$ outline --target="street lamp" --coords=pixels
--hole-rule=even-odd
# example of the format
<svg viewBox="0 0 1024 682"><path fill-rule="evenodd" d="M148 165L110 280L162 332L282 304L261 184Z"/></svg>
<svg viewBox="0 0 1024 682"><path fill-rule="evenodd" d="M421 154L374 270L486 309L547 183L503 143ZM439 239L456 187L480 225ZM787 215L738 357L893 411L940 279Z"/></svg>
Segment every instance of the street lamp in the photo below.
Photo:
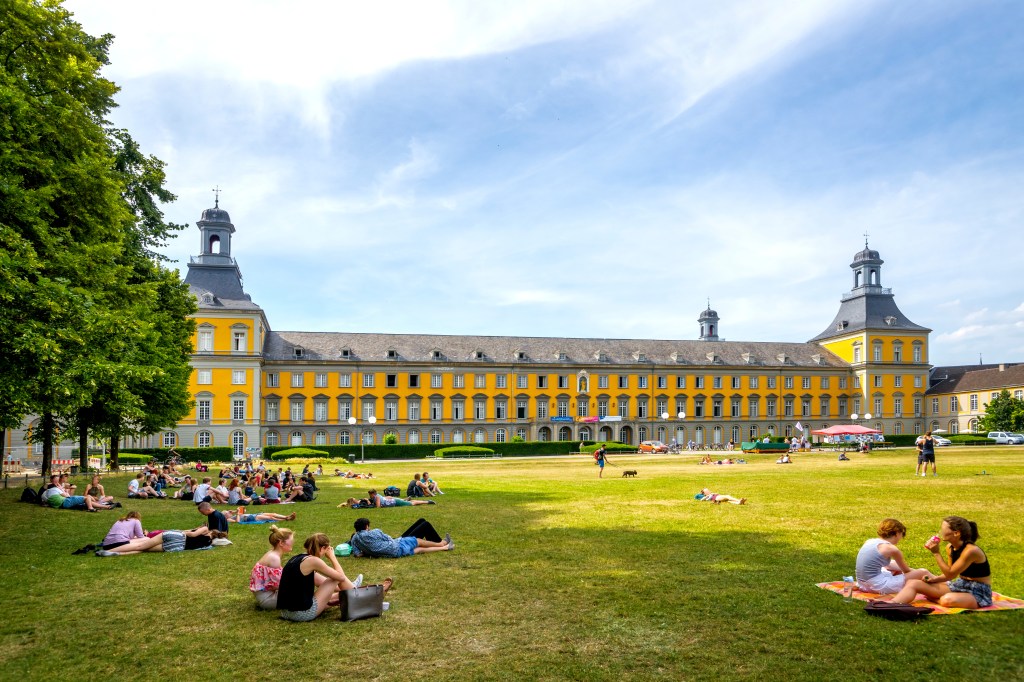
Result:
<svg viewBox="0 0 1024 682"><path fill-rule="evenodd" d="M677 418L680 420L685 420L686 416L686 415L685 411L679 411L677 414ZM676 441L681 453L681 451L684 446L684 444L680 442Z"/></svg>
<svg viewBox="0 0 1024 682"><path fill-rule="evenodd" d="M360 447L361 445L360 464L365 463L365 426L360 429ZM357 419L353 416L348 417L348 423L353 426L357 423ZM377 421L375 416L370 416L365 420L372 425Z"/></svg>

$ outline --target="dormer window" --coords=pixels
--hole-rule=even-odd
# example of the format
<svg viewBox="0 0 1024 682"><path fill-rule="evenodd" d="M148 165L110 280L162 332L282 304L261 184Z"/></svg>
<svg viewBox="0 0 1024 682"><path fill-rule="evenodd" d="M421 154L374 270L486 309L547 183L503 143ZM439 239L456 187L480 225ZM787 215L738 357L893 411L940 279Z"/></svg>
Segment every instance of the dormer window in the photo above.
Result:
<svg viewBox="0 0 1024 682"><path fill-rule="evenodd" d="M523 351L517 351L515 354L515 359L519 361L523 361L527 360L527 356L525 352Z"/></svg>
<svg viewBox="0 0 1024 682"><path fill-rule="evenodd" d="M432 350L430 355L431 359L435 360L439 360L443 359L443 355L441 351L436 349Z"/></svg>
<svg viewBox="0 0 1024 682"><path fill-rule="evenodd" d="M599 362L608 362L608 357L605 351L599 351L594 354L595 359Z"/></svg>
<svg viewBox="0 0 1024 682"><path fill-rule="evenodd" d="M214 304L214 297L212 293L207 292L202 294L201 299L203 304Z"/></svg>
<svg viewBox="0 0 1024 682"><path fill-rule="evenodd" d="M823 361L823 356L819 354L813 354L811 357L813 362L818 365L820 365L824 364Z"/></svg>
<svg viewBox="0 0 1024 682"><path fill-rule="evenodd" d="M293 349L293 354L296 359L300 359L304 357L304 349L297 347Z"/></svg>
<svg viewBox="0 0 1024 682"><path fill-rule="evenodd" d="M350 349L348 348L343 348L340 352L340 357L343 359L348 359L350 358L352 354Z"/></svg>
<svg viewBox="0 0 1024 682"><path fill-rule="evenodd" d="M647 362L647 358L645 353L638 351L633 353L634 360L641 363Z"/></svg>
<svg viewBox="0 0 1024 682"><path fill-rule="evenodd" d="M675 351L669 356L673 361L678 364L685 364L686 361L683 353Z"/></svg>
<svg viewBox="0 0 1024 682"><path fill-rule="evenodd" d="M386 351L386 355L387 359L396 359L398 358L398 354L396 350L394 349L389 349Z"/></svg>
<svg viewBox="0 0 1024 682"><path fill-rule="evenodd" d="M568 354L563 351L559 351L556 355L558 361L567 361L567 355Z"/></svg>
<svg viewBox="0 0 1024 682"><path fill-rule="evenodd" d="M708 361L713 364L719 364L720 360L719 356L714 352L709 352L705 355Z"/></svg>
<svg viewBox="0 0 1024 682"><path fill-rule="evenodd" d="M476 360L482 360L486 359L486 355L483 351L479 350L478 350L473 353L473 358Z"/></svg>

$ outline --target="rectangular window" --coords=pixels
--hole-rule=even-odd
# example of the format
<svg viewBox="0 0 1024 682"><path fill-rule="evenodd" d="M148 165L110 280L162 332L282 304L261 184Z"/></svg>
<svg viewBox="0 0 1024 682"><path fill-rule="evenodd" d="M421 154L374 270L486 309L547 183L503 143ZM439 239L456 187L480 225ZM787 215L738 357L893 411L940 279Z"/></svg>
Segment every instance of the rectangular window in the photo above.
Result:
<svg viewBox="0 0 1024 682"><path fill-rule="evenodd" d="M496 384L496 389L503 389L507 388L507 376L504 374L497 374L495 378Z"/></svg>
<svg viewBox="0 0 1024 682"><path fill-rule="evenodd" d="M847 389L848 385L848 381L847 377L840 377L839 380L839 389Z"/></svg>
<svg viewBox="0 0 1024 682"><path fill-rule="evenodd" d="M879 375L875 375L873 378L873 384L875 388L879 388L882 387L883 381L883 377Z"/></svg>
<svg viewBox="0 0 1024 682"><path fill-rule="evenodd" d="M882 347L879 343L873 346L873 362L882 362Z"/></svg>
<svg viewBox="0 0 1024 682"><path fill-rule="evenodd" d="M279 403L276 401L268 401L266 404L266 417L267 421L277 422L279 418Z"/></svg>
<svg viewBox="0 0 1024 682"><path fill-rule="evenodd" d="M713 399L713 409L712 416L715 418L720 418L724 415L722 414L723 408L723 403L722 399Z"/></svg>
<svg viewBox="0 0 1024 682"><path fill-rule="evenodd" d="M748 400L749 418L751 419L755 419L759 418L759 399L755 398L751 398Z"/></svg>
<svg viewBox="0 0 1024 682"><path fill-rule="evenodd" d="M676 414L685 413L686 409L686 399L683 397L676 398L675 406L676 404Z"/></svg>
<svg viewBox="0 0 1024 682"><path fill-rule="evenodd" d="M794 377L788 376L784 378L784 389L794 389Z"/></svg>
<svg viewBox="0 0 1024 682"><path fill-rule="evenodd" d="M685 375L678 375L676 378L677 389L686 389L686 379Z"/></svg>
<svg viewBox="0 0 1024 682"><path fill-rule="evenodd" d="M874 417L879 419L882 415L883 410L882 408L883 402L883 398L874 398Z"/></svg>
<svg viewBox="0 0 1024 682"><path fill-rule="evenodd" d="M197 371L197 384L203 385L212 384L212 369L201 369Z"/></svg>
<svg viewBox="0 0 1024 682"><path fill-rule="evenodd" d="M922 376L918 375L917 375L915 376L914 377L914 387L917 388L921 388L923 384L923 380Z"/></svg>
<svg viewBox="0 0 1024 682"><path fill-rule="evenodd" d="M339 417L340 421L347 421L352 415L352 406L351 402L347 400L342 400L344 401L339 401Z"/></svg>
<svg viewBox="0 0 1024 682"><path fill-rule="evenodd" d="M1024 399L1024 390L1018 389L1014 391L1014 398L1018 400L1020 400Z"/></svg>
<svg viewBox="0 0 1024 682"><path fill-rule="evenodd" d="M629 400L624 398L618 401L618 415L625 419L629 417Z"/></svg>
<svg viewBox="0 0 1024 682"><path fill-rule="evenodd" d="M442 374L431 374L431 388L437 389L442 388Z"/></svg>
<svg viewBox="0 0 1024 682"><path fill-rule="evenodd" d="M856 389L860 389L861 387L861 380L860 376L857 376L853 377L853 388Z"/></svg>
<svg viewBox="0 0 1024 682"><path fill-rule="evenodd" d="M609 385L609 380L608 375L598 375L598 389L608 389Z"/></svg>
<svg viewBox="0 0 1024 682"><path fill-rule="evenodd" d="M902 387L902 376L897 374L894 378L894 387L898 388Z"/></svg>
<svg viewBox="0 0 1024 682"><path fill-rule="evenodd" d="M430 420L435 421L439 421L443 419L443 401L439 399L432 399L430 402Z"/></svg>
<svg viewBox="0 0 1024 682"><path fill-rule="evenodd" d="M861 363L861 347L856 345L853 349L853 363Z"/></svg>
<svg viewBox="0 0 1024 682"><path fill-rule="evenodd" d="M344 388L352 388L352 375L349 373L343 373L339 375L339 387Z"/></svg>
<svg viewBox="0 0 1024 682"><path fill-rule="evenodd" d="M644 419L648 417L648 403L646 399L638 399L637 404L638 409L637 414L637 418Z"/></svg>
<svg viewBox="0 0 1024 682"><path fill-rule="evenodd" d="M208 422L211 420L212 406L212 401L209 399L198 399L196 405L197 420L201 422Z"/></svg>
<svg viewBox="0 0 1024 682"><path fill-rule="evenodd" d="M922 361L922 350L921 346L914 345L912 353L914 362L918 363Z"/></svg>
<svg viewBox="0 0 1024 682"><path fill-rule="evenodd" d="M704 417L704 399L694 399L694 418L700 418Z"/></svg>
<svg viewBox="0 0 1024 682"><path fill-rule="evenodd" d="M811 387L811 377L807 376L803 377L802 378L802 388L805 389L810 389Z"/></svg>
<svg viewBox="0 0 1024 682"><path fill-rule="evenodd" d="M296 400L291 402L291 421L296 422L301 422L304 418L304 402L300 400Z"/></svg>
<svg viewBox="0 0 1024 682"><path fill-rule="evenodd" d="M830 389L830 377L820 377L820 389Z"/></svg>
<svg viewBox="0 0 1024 682"><path fill-rule="evenodd" d="M567 389L569 386L569 377L566 375L557 375L557 387L560 389Z"/></svg>
<svg viewBox="0 0 1024 682"><path fill-rule="evenodd" d="M589 401L584 399L585 400L579 400L577 404L577 418L585 418L589 416Z"/></svg>
<svg viewBox="0 0 1024 682"><path fill-rule="evenodd" d="M770 375L767 379L767 389L772 390L776 389L777 385L776 377Z"/></svg>
<svg viewBox="0 0 1024 682"><path fill-rule="evenodd" d="M524 399L517 400L516 415L516 419L528 419L528 400Z"/></svg>
<svg viewBox="0 0 1024 682"><path fill-rule="evenodd" d="M569 417L569 407L567 399L559 399L557 402L557 411L556 415L559 417Z"/></svg>
<svg viewBox="0 0 1024 682"><path fill-rule="evenodd" d="M419 400L410 400L408 403L408 419L414 422L420 420L420 404Z"/></svg>
<svg viewBox="0 0 1024 682"><path fill-rule="evenodd" d="M776 415L776 398L768 398L766 402L766 418L774 418Z"/></svg>
<svg viewBox="0 0 1024 682"><path fill-rule="evenodd" d="M638 375L638 389L648 389L648 377L645 375Z"/></svg>
<svg viewBox="0 0 1024 682"><path fill-rule="evenodd" d="M387 421L396 421L398 418L398 400L390 399L385 401L385 406L384 419Z"/></svg>
<svg viewBox="0 0 1024 682"><path fill-rule="evenodd" d="M267 387L274 388L279 387L279 374L275 372L271 373L266 374Z"/></svg>
<svg viewBox="0 0 1024 682"><path fill-rule="evenodd" d="M970 411L978 411L978 394L970 394Z"/></svg>
<svg viewBox="0 0 1024 682"><path fill-rule="evenodd" d="M486 374L474 374L474 387L478 389L486 388Z"/></svg>
<svg viewBox="0 0 1024 682"><path fill-rule="evenodd" d="M375 417L375 401L371 400L365 400L362 405L362 417L364 421L368 421L370 417Z"/></svg>
<svg viewBox="0 0 1024 682"><path fill-rule="evenodd" d="M894 400L894 417L902 417L902 398L896 397Z"/></svg>
<svg viewBox="0 0 1024 682"><path fill-rule="evenodd" d="M628 381L628 375L618 375L618 389L628 389L629 386Z"/></svg>
<svg viewBox="0 0 1024 682"><path fill-rule="evenodd" d="M801 416L807 417L811 416L811 399L803 399L801 402Z"/></svg>
<svg viewBox="0 0 1024 682"><path fill-rule="evenodd" d="M198 335L197 352L213 352L213 331L209 330L200 330Z"/></svg>
<svg viewBox="0 0 1024 682"><path fill-rule="evenodd" d="M304 386L304 374L300 372L291 372L291 387L296 388L300 388Z"/></svg>
<svg viewBox="0 0 1024 682"><path fill-rule="evenodd" d="M420 388L420 375L417 373L410 373L408 376L408 384L409 388Z"/></svg>
<svg viewBox="0 0 1024 682"><path fill-rule="evenodd" d="M848 416L848 398L839 398L838 403L839 418L844 418Z"/></svg>
<svg viewBox="0 0 1024 682"><path fill-rule="evenodd" d="M895 346L893 350L893 358L894 362L902 362L902 348L899 346Z"/></svg>
<svg viewBox="0 0 1024 682"><path fill-rule="evenodd" d="M398 378L397 374L393 373L387 373L385 376L385 387L390 388L398 388Z"/></svg>
<svg viewBox="0 0 1024 682"><path fill-rule="evenodd" d="M830 398L820 398L820 416L824 418L829 416L830 412Z"/></svg>
<svg viewBox="0 0 1024 682"><path fill-rule="evenodd" d="M246 341L247 335L245 331L234 331L233 334L232 350L236 352L242 352L248 349Z"/></svg>
<svg viewBox="0 0 1024 682"><path fill-rule="evenodd" d="M462 374L454 374L453 377L453 388L460 389L465 388L465 376Z"/></svg>
<svg viewBox="0 0 1024 682"><path fill-rule="evenodd" d="M507 417L507 403L504 401L495 401L495 420L505 420Z"/></svg>
<svg viewBox="0 0 1024 682"><path fill-rule="evenodd" d="M861 397L855 397L853 403L853 412L856 414L862 414L861 409Z"/></svg>
<svg viewBox="0 0 1024 682"><path fill-rule="evenodd" d="M794 400L791 398L784 398L784 417L792 417L794 414Z"/></svg>
<svg viewBox="0 0 1024 682"><path fill-rule="evenodd" d="M951 396L950 399L950 411L955 412L959 411L959 402L957 396Z"/></svg>
<svg viewBox="0 0 1024 682"><path fill-rule="evenodd" d="M694 379L695 389L704 389L704 376L696 376Z"/></svg>
<svg viewBox="0 0 1024 682"><path fill-rule="evenodd" d="M527 375L516 375L516 383L517 389L528 389L528 379Z"/></svg>
<svg viewBox="0 0 1024 682"><path fill-rule="evenodd" d="M536 375L536 385L538 389L546 389L548 385L548 379L547 375Z"/></svg>
<svg viewBox="0 0 1024 682"><path fill-rule="evenodd" d="M730 417L741 417L741 398L731 398L731 410Z"/></svg>
<svg viewBox="0 0 1024 682"><path fill-rule="evenodd" d="M739 390L741 387L741 378L737 376L733 376L731 379L731 388L734 390Z"/></svg>
<svg viewBox="0 0 1024 682"><path fill-rule="evenodd" d="M474 401L474 418L477 420L486 420L486 400L481 400Z"/></svg>
<svg viewBox="0 0 1024 682"><path fill-rule="evenodd" d="M328 405L327 400L318 400L314 402L314 421L327 421Z"/></svg>
<svg viewBox="0 0 1024 682"><path fill-rule="evenodd" d="M465 417L465 404L463 400L452 400L452 421L463 421Z"/></svg>
<svg viewBox="0 0 1024 682"><path fill-rule="evenodd" d="M748 381L749 389L759 389L759 377L755 376L750 376Z"/></svg>
<svg viewBox="0 0 1024 682"><path fill-rule="evenodd" d="M721 389L723 384L722 381L722 377L718 376L714 376L716 377L713 377L713 388L716 389Z"/></svg>
<svg viewBox="0 0 1024 682"><path fill-rule="evenodd" d="M373 388L375 384L375 374L367 372L362 375L363 380L362 384L364 388Z"/></svg>
<svg viewBox="0 0 1024 682"><path fill-rule="evenodd" d="M547 419L548 415L548 403L543 399L537 401L537 419L540 420Z"/></svg>
<svg viewBox="0 0 1024 682"><path fill-rule="evenodd" d="M922 403L920 398L914 398L913 401L914 417L921 417Z"/></svg>
<svg viewBox="0 0 1024 682"><path fill-rule="evenodd" d="M667 408L668 403L666 398L658 398L656 405L656 417L661 418L662 414L667 414L668 409Z"/></svg>
<svg viewBox="0 0 1024 682"><path fill-rule="evenodd" d="M601 418L607 417L609 414L608 399L598 399L598 417Z"/></svg>
<svg viewBox="0 0 1024 682"><path fill-rule="evenodd" d="M657 389L667 389L667 376L657 376Z"/></svg>
<svg viewBox="0 0 1024 682"><path fill-rule="evenodd" d="M244 385L246 382L246 370L232 370L232 384L237 385Z"/></svg>

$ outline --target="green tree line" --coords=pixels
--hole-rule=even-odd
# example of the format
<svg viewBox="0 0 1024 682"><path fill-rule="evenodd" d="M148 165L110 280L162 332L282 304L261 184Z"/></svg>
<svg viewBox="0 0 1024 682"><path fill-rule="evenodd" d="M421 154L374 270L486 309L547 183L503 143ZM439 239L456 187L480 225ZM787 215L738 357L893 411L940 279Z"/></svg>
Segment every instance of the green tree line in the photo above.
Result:
<svg viewBox="0 0 1024 682"><path fill-rule="evenodd" d="M49 469L57 433L77 433L84 467L89 436L110 439L116 467L116 443L124 436L153 433L180 420L191 409L188 383L195 302L175 270L169 269L157 250L182 226L166 221L160 206L176 199L165 187L164 162L143 152L128 131L114 127L106 118L115 105L116 85L101 75L113 37L88 35L58 0L0 0L0 441L28 415L40 416L32 440L42 443L44 472Z"/></svg>

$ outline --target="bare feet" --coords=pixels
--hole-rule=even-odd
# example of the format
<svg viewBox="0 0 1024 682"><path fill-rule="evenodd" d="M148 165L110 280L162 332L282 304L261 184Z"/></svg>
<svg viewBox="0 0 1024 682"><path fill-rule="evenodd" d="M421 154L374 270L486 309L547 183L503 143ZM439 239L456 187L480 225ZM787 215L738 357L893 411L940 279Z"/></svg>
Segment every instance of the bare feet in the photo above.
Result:
<svg viewBox="0 0 1024 682"><path fill-rule="evenodd" d="M382 585L384 589L384 593L387 593L391 588L394 582L393 578L389 577L382 581L381 585Z"/></svg>
<svg viewBox="0 0 1024 682"><path fill-rule="evenodd" d="M747 499L745 498L741 498L740 503L738 503L742 505L746 503Z"/></svg>
<svg viewBox="0 0 1024 682"><path fill-rule="evenodd" d="M287 516L285 520L292 521L290 520L295 520L296 516L297 516L295 512L293 512Z"/></svg>

